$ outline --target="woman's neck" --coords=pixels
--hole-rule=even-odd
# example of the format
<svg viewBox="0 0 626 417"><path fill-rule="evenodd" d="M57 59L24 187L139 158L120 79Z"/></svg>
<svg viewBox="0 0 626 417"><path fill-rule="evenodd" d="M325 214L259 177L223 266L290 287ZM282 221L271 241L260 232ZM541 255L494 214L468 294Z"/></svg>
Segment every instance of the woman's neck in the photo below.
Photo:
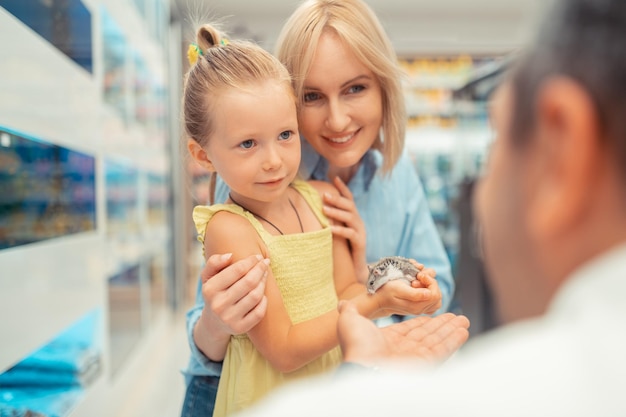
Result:
<svg viewBox="0 0 626 417"><path fill-rule="evenodd" d="M331 181L337 176L346 184L350 183L349 182L356 173L360 164L356 164L349 167L338 167L330 165L328 169L327 175L329 180Z"/></svg>

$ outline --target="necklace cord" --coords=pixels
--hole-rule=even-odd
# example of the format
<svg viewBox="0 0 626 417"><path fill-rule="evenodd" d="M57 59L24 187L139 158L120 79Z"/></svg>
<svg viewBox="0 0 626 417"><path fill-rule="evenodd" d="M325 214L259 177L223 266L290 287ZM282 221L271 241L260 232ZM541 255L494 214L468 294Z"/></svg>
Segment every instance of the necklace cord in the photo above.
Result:
<svg viewBox="0 0 626 417"><path fill-rule="evenodd" d="M270 225L275 229L282 235L284 234L278 227L271 222L265 218L253 212L238 202L233 198L231 193L229 193L229 197L234 203L254 216L264 221ZM294 211L298 220L300 228L302 233L304 233L303 226L298 211L293 203L289 197L288 199L289 203Z"/></svg>
<svg viewBox="0 0 626 417"><path fill-rule="evenodd" d="M288 200L295 213L299 223L300 228L302 233L304 233L303 226L298 212L293 202L288 197Z"/></svg>

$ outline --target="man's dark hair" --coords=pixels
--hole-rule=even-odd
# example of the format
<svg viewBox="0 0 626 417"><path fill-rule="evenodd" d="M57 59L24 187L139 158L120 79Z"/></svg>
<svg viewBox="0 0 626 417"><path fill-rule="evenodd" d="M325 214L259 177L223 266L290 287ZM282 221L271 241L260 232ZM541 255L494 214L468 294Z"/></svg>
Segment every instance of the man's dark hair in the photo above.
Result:
<svg viewBox="0 0 626 417"><path fill-rule="evenodd" d="M564 76L573 79L586 89L594 103L603 136L617 158L626 179L626 0L559 0L553 7L542 22L536 38L528 50L519 60L512 74L514 98L511 136L518 144L525 141L534 127L536 110L534 105L538 88L550 76Z"/></svg>

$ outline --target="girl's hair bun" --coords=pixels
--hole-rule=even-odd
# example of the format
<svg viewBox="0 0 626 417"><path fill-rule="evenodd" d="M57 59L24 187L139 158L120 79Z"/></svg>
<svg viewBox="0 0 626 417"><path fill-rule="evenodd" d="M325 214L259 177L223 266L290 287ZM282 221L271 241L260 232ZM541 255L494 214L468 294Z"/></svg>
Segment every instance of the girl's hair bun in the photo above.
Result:
<svg viewBox="0 0 626 417"><path fill-rule="evenodd" d="M206 51L210 48L218 46L224 46L228 44L228 39L222 36L220 32L210 24L205 24L198 29L196 37L197 39L196 43L191 43L188 48L187 55L190 65L194 65L200 56L204 56Z"/></svg>

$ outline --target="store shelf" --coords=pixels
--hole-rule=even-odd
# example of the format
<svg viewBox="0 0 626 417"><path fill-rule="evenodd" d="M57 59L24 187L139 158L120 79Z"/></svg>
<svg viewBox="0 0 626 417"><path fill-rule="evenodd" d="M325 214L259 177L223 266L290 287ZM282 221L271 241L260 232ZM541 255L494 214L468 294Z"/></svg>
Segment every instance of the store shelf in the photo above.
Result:
<svg viewBox="0 0 626 417"><path fill-rule="evenodd" d="M142 11L132 2L93 0L71 0L37 5L55 11L56 18L46 20L58 25L58 34L75 18L70 9L77 5L90 14L90 36L80 38L93 60L93 71L86 71L61 47L30 28L24 16L15 15L0 6L0 44L4 53L0 65L0 127L8 134L0 136L0 179L4 192L0 199L0 236L5 238L4 225L13 226L14 242L0 251L0 301L5 317L0 323L3 342L0 352L0 375L36 353L91 311L100 311L100 325L93 328L100 343L100 375L90 384L67 390L67 395L55 394L63 406L44 412L48 416L114 415L131 394L127 388L138 375L127 374L126 368L134 357L142 356L153 347L144 341L152 329L167 320L166 313L176 301L176 294L167 293L173 288L170 214L171 188L169 100L165 77L168 71L169 5L168 0L142 1ZM123 35L125 51L115 67L105 62L107 39L103 22L106 9ZM51 148L51 159L11 158L14 133ZM107 179L107 161L123 161L135 175L123 178L134 183L132 187L118 186ZM125 345L126 353L120 355L124 330L120 325L135 325L137 342ZM115 277L134 267L138 268L137 280L130 286L120 286ZM77 227L87 223L75 212L84 205L85 197L91 202L90 227L85 230ZM27 216L51 205L57 210L44 212L49 228L37 227L38 222ZM31 399L22 398L24 406L43 414L44 410L37 407L43 398L31 390ZM86 175L77 155L90 158L90 187L76 181ZM64 149L72 151L69 158L80 166L68 165L59 177L58 161ZM0 403L10 397L17 400L18 395L7 391L0 383ZM129 385L121 386L113 374L124 376ZM14 3L27 13L35 8L25 8L19 1ZM34 149L24 149L22 153L31 155Z"/></svg>

